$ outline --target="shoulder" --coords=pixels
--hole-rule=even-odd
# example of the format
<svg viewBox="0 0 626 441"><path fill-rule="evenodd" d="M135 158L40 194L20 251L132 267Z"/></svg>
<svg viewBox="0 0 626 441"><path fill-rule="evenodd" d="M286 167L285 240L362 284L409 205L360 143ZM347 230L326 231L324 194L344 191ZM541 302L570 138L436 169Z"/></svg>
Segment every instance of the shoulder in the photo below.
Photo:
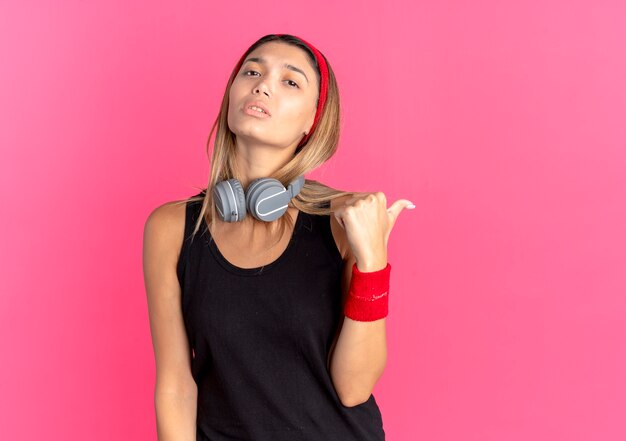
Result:
<svg viewBox="0 0 626 441"><path fill-rule="evenodd" d="M144 250L151 251L159 254L164 258L171 259L175 261L178 259L184 236L186 209L186 201L172 201L164 203L154 208L145 221L144 230Z"/></svg>
<svg viewBox="0 0 626 441"><path fill-rule="evenodd" d="M330 206L331 213L330 216L330 222L332 234L336 244L344 260L349 259L351 251L344 228L339 223L339 222L332 212L338 208L344 205L346 201L352 196L350 195L346 195L330 200Z"/></svg>

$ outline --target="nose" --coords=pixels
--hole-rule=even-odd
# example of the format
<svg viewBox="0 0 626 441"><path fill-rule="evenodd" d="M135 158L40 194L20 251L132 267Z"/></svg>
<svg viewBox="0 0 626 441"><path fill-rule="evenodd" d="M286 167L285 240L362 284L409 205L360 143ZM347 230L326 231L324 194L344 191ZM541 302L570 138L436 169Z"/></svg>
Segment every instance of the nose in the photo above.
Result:
<svg viewBox="0 0 626 441"><path fill-rule="evenodd" d="M254 88L254 94L257 94L261 92L262 89L263 91L263 93L267 96L269 97L269 95L267 91L263 88L260 86L258 86Z"/></svg>
<svg viewBox="0 0 626 441"><path fill-rule="evenodd" d="M253 93L256 94L263 92L266 96L270 97L269 90L269 89L266 83L265 79L262 79L254 86Z"/></svg>

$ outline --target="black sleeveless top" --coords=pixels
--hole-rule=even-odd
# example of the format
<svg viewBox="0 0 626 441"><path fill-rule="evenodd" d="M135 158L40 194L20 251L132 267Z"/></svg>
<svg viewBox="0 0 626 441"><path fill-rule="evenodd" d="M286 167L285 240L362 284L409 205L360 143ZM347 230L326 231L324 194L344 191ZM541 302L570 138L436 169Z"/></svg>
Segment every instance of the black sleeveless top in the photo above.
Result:
<svg viewBox="0 0 626 441"><path fill-rule="evenodd" d="M204 221L192 241L191 236L202 202L187 202L185 234L177 269L182 292L182 308L186 331L193 352L192 373L198 388L197 419L197 441L335 441L377 441L385 439L381 414L373 394L362 404L352 407L343 407L335 390L326 364L329 349L343 313L340 284L343 261L332 235L329 216L315 216L299 211L290 242L282 255L268 265L255 268L241 268L232 264L223 256L213 240Z"/></svg>

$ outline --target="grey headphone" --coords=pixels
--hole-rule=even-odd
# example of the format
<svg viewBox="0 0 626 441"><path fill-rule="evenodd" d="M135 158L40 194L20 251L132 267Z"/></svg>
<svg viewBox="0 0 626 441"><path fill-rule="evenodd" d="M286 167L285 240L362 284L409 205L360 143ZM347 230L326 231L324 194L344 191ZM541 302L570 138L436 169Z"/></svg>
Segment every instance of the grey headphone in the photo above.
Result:
<svg viewBox="0 0 626 441"><path fill-rule="evenodd" d="M259 178L252 181L245 193L240 182L235 178L218 182L213 189L213 194L217 210L222 220L228 222L236 222L244 220L247 211L258 220L270 222L279 218L287 211L289 201L299 193L304 184L305 180L303 175L292 181L286 189L279 180L271 178Z"/></svg>

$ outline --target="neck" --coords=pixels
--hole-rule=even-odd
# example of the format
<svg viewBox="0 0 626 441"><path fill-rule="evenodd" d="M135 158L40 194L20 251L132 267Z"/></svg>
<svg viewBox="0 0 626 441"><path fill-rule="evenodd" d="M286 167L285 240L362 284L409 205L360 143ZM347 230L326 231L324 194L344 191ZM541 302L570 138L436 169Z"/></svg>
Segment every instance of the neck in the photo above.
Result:
<svg viewBox="0 0 626 441"><path fill-rule="evenodd" d="M282 167L292 159L295 151L296 145L285 148L238 139L236 143L234 165L236 174L244 189L247 189L250 182L256 179L270 176Z"/></svg>

